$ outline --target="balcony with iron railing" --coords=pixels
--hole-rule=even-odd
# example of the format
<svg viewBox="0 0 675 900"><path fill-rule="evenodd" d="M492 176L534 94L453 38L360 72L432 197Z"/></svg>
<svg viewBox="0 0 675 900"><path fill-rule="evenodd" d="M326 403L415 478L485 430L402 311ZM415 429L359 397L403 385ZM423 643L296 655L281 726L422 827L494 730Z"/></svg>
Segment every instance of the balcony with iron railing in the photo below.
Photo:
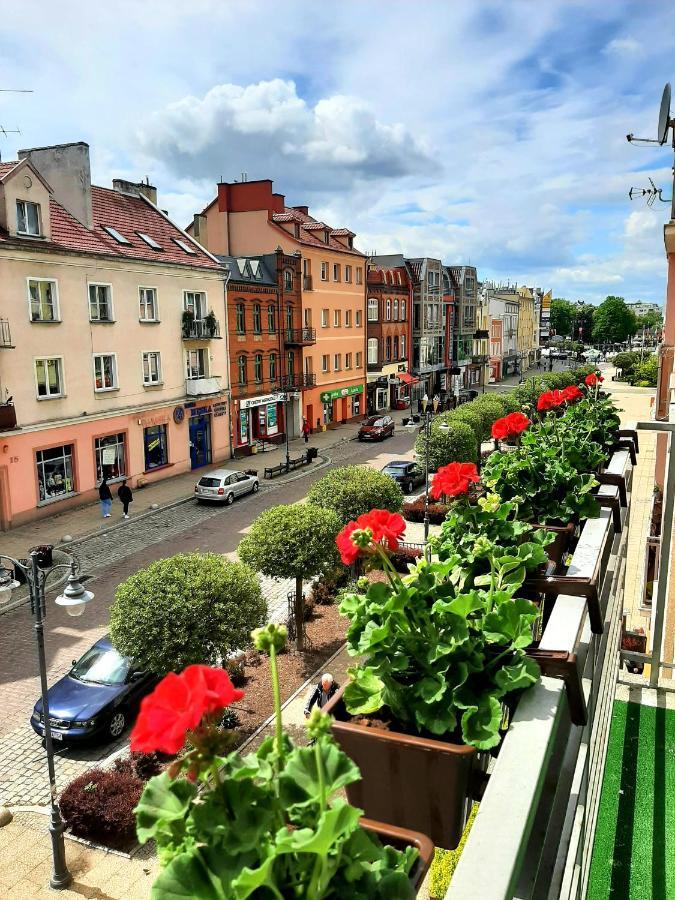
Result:
<svg viewBox="0 0 675 900"><path fill-rule="evenodd" d="M302 390L316 386L316 373L299 373L282 376L278 383L281 390Z"/></svg>
<svg viewBox="0 0 675 900"><path fill-rule="evenodd" d="M14 349L14 346L12 342L10 324L8 320L4 319L0 319L0 349Z"/></svg>
<svg viewBox="0 0 675 900"><path fill-rule="evenodd" d="M309 346L316 343L316 328L305 327L288 329L284 332L284 341L287 346Z"/></svg>
<svg viewBox="0 0 675 900"><path fill-rule="evenodd" d="M210 316L200 319L191 319L184 314L182 321L182 336L183 340L203 340L220 339L220 326L218 321L214 316Z"/></svg>

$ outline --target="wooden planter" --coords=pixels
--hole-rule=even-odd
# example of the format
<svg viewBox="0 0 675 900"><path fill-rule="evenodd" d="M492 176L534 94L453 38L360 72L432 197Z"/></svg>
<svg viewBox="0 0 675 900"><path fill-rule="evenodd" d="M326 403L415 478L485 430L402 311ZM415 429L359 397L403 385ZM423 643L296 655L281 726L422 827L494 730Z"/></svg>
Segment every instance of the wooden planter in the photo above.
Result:
<svg viewBox="0 0 675 900"><path fill-rule="evenodd" d="M410 881L414 890L418 891L430 866L434 856L434 844L427 836L415 831L390 825L364 817L359 821L363 828L377 835L383 845L389 845L400 851L405 850L409 845L417 848L419 852L419 859L410 874Z"/></svg>
<svg viewBox="0 0 675 900"><path fill-rule="evenodd" d="M6 430L15 428L17 423L16 412L16 408L12 405L2 404L4 405L0 405L0 430Z"/></svg>
<svg viewBox="0 0 675 900"><path fill-rule="evenodd" d="M362 780L346 786L349 803L364 810L367 817L428 835L435 845L447 849L455 849L461 838L472 800L477 798L483 779L484 756L472 747L360 725L350 721L342 697L344 690L342 686L323 709L335 717L332 727L333 735L343 751L358 765Z"/></svg>

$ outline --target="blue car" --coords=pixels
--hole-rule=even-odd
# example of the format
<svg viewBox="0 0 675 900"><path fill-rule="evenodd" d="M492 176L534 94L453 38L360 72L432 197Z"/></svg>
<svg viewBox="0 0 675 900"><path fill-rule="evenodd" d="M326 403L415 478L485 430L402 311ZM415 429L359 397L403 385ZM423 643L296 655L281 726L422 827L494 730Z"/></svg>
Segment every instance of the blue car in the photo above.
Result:
<svg viewBox="0 0 675 900"><path fill-rule="evenodd" d="M48 690L48 700L52 739L56 742L71 742L94 739L105 741L118 739L134 719L141 699L153 689L159 680L155 675L139 670L130 658L122 656L112 645L107 635L92 646L73 666L70 672ZM30 725L39 736L44 737L44 719L41 699L35 704Z"/></svg>

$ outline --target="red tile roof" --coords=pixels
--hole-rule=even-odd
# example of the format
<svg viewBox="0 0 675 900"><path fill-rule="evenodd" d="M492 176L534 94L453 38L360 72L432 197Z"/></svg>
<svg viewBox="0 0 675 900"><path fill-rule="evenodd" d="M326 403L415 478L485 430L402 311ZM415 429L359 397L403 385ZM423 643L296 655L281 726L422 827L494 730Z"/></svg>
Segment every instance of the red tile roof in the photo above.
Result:
<svg viewBox="0 0 675 900"><path fill-rule="evenodd" d="M274 213L271 218L273 224L285 222L297 222L302 226L299 238L292 236L296 242L309 246L328 248L339 252L351 254L361 257L365 256L355 248L350 248L334 238L333 235L344 236L355 234L347 229L332 230L327 224L321 222L293 207L285 207L283 213ZM314 235L312 231L319 231L326 228L330 234L328 242Z"/></svg>
<svg viewBox="0 0 675 900"><path fill-rule="evenodd" d="M93 227L90 231L52 197L50 203L51 241L39 243L38 247L52 251L62 250L144 260L153 262L179 264L204 268L218 268L219 264L206 253L151 204L141 197L125 195L115 190L92 186L92 211ZM25 239L10 237L6 231L0 228L0 243L27 246ZM121 244L103 230L103 226L113 227L131 243ZM155 251L138 236L138 232L145 233L163 248ZM0 177L8 173L17 163L0 163ZM194 254L187 254L174 240L180 240L194 250Z"/></svg>

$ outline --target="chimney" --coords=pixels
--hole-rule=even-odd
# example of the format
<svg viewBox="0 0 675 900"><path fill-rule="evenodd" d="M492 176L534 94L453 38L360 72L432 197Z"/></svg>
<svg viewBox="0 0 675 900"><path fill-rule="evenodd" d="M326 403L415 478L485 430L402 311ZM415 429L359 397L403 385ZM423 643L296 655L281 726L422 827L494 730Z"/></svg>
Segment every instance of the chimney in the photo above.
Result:
<svg viewBox="0 0 675 900"><path fill-rule="evenodd" d="M294 209L307 216L309 215L308 206L304 205L298 205L291 207Z"/></svg>
<svg viewBox="0 0 675 900"><path fill-rule="evenodd" d="M143 195L156 206L157 204L157 189L149 183L149 178L144 182L137 183L128 181L123 179L114 179L112 183L114 191L132 196L136 196Z"/></svg>
<svg viewBox="0 0 675 900"><path fill-rule="evenodd" d="M21 150L17 153L19 159L28 159L35 168L52 188L54 199L90 231L93 227L89 146L86 142L73 143Z"/></svg>
<svg viewBox="0 0 675 900"><path fill-rule="evenodd" d="M205 247L208 247L207 218L204 214L195 213L193 220L193 232L192 236Z"/></svg>

